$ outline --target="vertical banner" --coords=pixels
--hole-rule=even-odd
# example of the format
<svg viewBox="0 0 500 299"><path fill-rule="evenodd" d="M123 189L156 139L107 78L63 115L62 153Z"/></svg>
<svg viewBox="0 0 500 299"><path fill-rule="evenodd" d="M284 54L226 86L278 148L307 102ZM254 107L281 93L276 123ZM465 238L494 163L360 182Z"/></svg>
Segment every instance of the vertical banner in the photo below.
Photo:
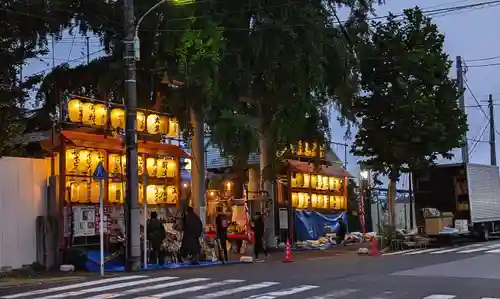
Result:
<svg viewBox="0 0 500 299"><path fill-rule="evenodd" d="M247 234L247 236L250 242L253 243L254 241L254 236L253 232L250 227L249 211L248 204L247 191L245 187L243 187L243 196L244 212L245 230Z"/></svg>

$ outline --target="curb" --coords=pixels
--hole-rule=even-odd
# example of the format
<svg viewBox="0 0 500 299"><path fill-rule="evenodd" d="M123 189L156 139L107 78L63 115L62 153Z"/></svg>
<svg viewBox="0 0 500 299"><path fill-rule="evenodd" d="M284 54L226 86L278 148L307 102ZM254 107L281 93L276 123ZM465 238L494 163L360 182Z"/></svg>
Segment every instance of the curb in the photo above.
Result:
<svg viewBox="0 0 500 299"><path fill-rule="evenodd" d="M35 278L14 278L10 279L8 278L4 281L0 280L0 289L3 289L11 287L16 287L30 285L50 283L67 282L65 281L82 280L88 277L82 276L72 276L70 277L57 277Z"/></svg>

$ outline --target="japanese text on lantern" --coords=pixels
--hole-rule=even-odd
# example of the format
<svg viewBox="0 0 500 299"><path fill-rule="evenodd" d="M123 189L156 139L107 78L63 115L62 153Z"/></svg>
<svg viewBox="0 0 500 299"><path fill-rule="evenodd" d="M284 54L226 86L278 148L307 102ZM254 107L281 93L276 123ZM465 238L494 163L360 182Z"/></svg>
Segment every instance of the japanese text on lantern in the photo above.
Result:
<svg viewBox="0 0 500 299"><path fill-rule="evenodd" d="M289 152L294 155L308 157L316 157L319 155L320 159L325 157L325 146L322 144L318 145L318 143L316 142L299 141L296 146L292 145L289 146Z"/></svg>

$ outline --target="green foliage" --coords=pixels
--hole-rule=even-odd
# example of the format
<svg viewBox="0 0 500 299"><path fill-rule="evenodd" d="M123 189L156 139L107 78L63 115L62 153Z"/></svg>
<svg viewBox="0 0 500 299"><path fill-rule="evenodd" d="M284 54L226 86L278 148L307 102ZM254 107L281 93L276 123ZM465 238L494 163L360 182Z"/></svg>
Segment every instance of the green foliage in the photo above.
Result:
<svg viewBox="0 0 500 299"><path fill-rule="evenodd" d="M456 82L449 78L451 63L443 49L444 37L430 19L424 16L418 8L405 10L402 19L391 14L386 21L373 23L373 32L364 39L360 56L362 94L355 98L355 113L360 122L359 127L352 150L354 154L365 157L367 165L375 171L388 174L393 181L399 178L400 172L408 172L411 168L433 163L439 156L450 158L452 149L461 146L467 127L465 114L460 110L457 100L459 93Z"/></svg>

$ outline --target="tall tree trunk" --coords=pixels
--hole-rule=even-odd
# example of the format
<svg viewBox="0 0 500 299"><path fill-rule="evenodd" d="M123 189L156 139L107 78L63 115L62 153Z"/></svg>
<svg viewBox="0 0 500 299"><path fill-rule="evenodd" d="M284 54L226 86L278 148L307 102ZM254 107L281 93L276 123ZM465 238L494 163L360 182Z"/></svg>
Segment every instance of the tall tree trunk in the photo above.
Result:
<svg viewBox="0 0 500 299"><path fill-rule="evenodd" d="M393 166L393 168L389 176L388 197L388 207L389 225L391 230L395 230L396 225L395 216L395 203L397 192L397 180L398 176L396 168L396 166Z"/></svg>
<svg viewBox="0 0 500 299"><path fill-rule="evenodd" d="M205 155L204 146L204 131L203 116L198 113L192 108L190 111L190 117L194 132L191 144L192 168L192 194L194 212L199 215L204 228L205 227L206 221L205 186L205 164L204 153Z"/></svg>
<svg viewBox="0 0 500 299"><path fill-rule="evenodd" d="M267 230L267 237L266 241L268 247L276 247L275 232L275 223L274 194L274 186L273 182L267 181L264 178L264 171L271 163L272 155L270 143L272 142L272 135L267 127L263 125L261 130L261 134L259 142L260 154L261 187L263 191L267 192L269 200L269 204L266 206L269 212L267 218L266 226Z"/></svg>

